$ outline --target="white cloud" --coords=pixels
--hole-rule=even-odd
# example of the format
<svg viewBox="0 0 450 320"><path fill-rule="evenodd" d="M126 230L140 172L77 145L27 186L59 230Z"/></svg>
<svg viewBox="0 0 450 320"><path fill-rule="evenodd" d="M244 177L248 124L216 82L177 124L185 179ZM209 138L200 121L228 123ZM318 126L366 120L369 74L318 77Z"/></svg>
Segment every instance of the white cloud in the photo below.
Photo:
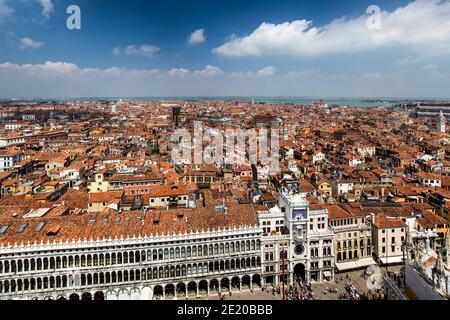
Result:
<svg viewBox="0 0 450 320"><path fill-rule="evenodd" d="M276 68L272 66L268 66L254 72L250 71L242 72L244 71L234 72L230 75L235 78L252 77L270 77L275 75L276 73Z"/></svg>
<svg viewBox="0 0 450 320"><path fill-rule="evenodd" d="M0 24L13 16L14 10L5 3L5 0L0 0Z"/></svg>
<svg viewBox="0 0 450 320"><path fill-rule="evenodd" d="M34 49L39 48L45 43L36 41L28 37L23 37L25 38L20 39L20 48L23 49L29 49L27 48Z"/></svg>
<svg viewBox="0 0 450 320"><path fill-rule="evenodd" d="M50 14L54 11L54 6L51 0L38 0L40 4L42 7L42 15L43 15L47 18L49 18Z"/></svg>
<svg viewBox="0 0 450 320"><path fill-rule="evenodd" d="M436 76L440 76L441 74L439 68L436 64L432 63L429 63L425 65L420 68L426 72L427 72L431 75Z"/></svg>
<svg viewBox="0 0 450 320"><path fill-rule="evenodd" d="M114 67L104 69L92 68L81 68L77 65L73 63L59 61L55 62L47 61L42 64L24 64L20 65L7 62L0 65L0 73L4 74L7 73L17 75L35 75L44 77L67 76L67 75L74 76L86 75L105 76L151 76L159 74L159 69L133 69Z"/></svg>
<svg viewBox="0 0 450 320"><path fill-rule="evenodd" d="M184 77L193 75L197 76L210 77L220 75L224 73L220 68L211 65L207 65L204 69L192 71L184 68L173 68L166 72L162 72L158 69L132 69L116 67L112 67L104 69L94 68L81 68L76 64L68 62L56 61L57 62L47 61L42 64L24 64L20 65L7 62L0 64L0 72L8 72L18 74L41 74L44 76L50 76L69 75L73 76L82 75L95 75L118 76L145 76L166 75L183 78Z"/></svg>
<svg viewBox="0 0 450 320"><path fill-rule="evenodd" d="M423 59L422 57L418 57L412 58L408 56L409 57L406 57L396 60L395 63L400 66L407 66L416 64L422 61Z"/></svg>
<svg viewBox="0 0 450 320"><path fill-rule="evenodd" d="M223 70L215 66L209 65L207 65L204 69L200 70L190 71L189 69L181 68L174 68L169 71L168 74L173 77L183 78L191 75L205 77L212 77L224 74Z"/></svg>
<svg viewBox="0 0 450 320"><path fill-rule="evenodd" d="M211 65L207 65L203 70L199 70L194 72L194 74L211 77L223 74L225 72L219 68Z"/></svg>
<svg viewBox="0 0 450 320"><path fill-rule="evenodd" d="M350 19L345 17L337 19L322 27L313 26L313 22L305 19L275 24L264 22L258 28L248 35L240 37L233 34L227 42L213 50L216 54L230 57L249 56L264 56L289 55L298 57L313 56L325 54L358 52L368 50L398 46L407 47L426 55L443 54L450 54L450 2L438 0L417 0L392 12L381 11L381 29L367 29L368 14Z"/></svg>
<svg viewBox="0 0 450 320"><path fill-rule="evenodd" d="M187 69L183 68L173 68L168 72L170 76L175 77L183 78L189 75L190 73L191 72Z"/></svg>
<svg viewBox="0 0 450 320"><path fill-rule="evenodd" d="M391 73L373 71L369 73L328 73L315 69L308 70L278 71L270 66L254 71L240 72L229 74L216 67L210 65L198 70L190 70L183 68L176 68L167 70L151 69L132 69L113 66L109 68L86 68L70 62L58 61L48 61L41 64L28 64L0 63L0 97L43 97L138 96L287 96L344 97L348 96L371 97L379 96L430 97L448 97L448 84L450 80L450 73L440 69L437 63L418 65L413 68L402 68Z"/></svg>
<svg viewBox="0 0 450 320"><path fill-rule="evenodd" d="M275 67L271 66L270 66L263 68L257 71L257 75L264 76L271 76L275 75L276 71Z"/></svg>
<svg viewBox="0 0 450 320"><path fill-rule="evenodd" d="M113 54L117 56L123 55L134 56L141 56L149 58L155 57L156 53L160 51L160 49L158 46L147 44L143 44L141 45L129 45L123 48L119 47L117 47L113 48Z"/></svg>
<svg viewBox="0 0 450 320"><path fill-rule="evenodd" d="M205 42L206 37L204 33L204 29L202 28L200 29L198 29L191 33L188 39L188 44L191 45L197 44Z"/></svg>

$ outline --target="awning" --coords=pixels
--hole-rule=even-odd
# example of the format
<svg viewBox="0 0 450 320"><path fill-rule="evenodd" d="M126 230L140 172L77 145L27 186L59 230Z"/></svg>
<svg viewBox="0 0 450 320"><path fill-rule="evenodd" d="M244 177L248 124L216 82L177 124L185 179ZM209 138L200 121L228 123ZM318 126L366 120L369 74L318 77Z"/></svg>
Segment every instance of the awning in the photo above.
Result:
<svg viewBox="0 0 450 320"><path fill-rule="evenodd" d="M358 259L360 260L346 262L340 263L336 263L335 265L338 271L342 271L346 270L355 269L366 267L372 265L376 265L376 262L372 259L374 258L365 258L363 259Z"/></svg>
<svg viewBox="0 0 450 320"><path fill-rule="evenodd" d="M323 271L323 276L326 277L331 277L332 275L331 271L325 270L327 271Z"/></svg>
<svg viewBox="0 0 450 320"><path fill-rule="evenodd" d="M380 261L384 264L391 264L402 263L403 261L403 256L398 256L394 257L380 258Z"/></svg>
<svg viewBox="0 0 450 320"><path fill-rule="evenodd" d="M355 261L349 261L351 262L336 263L335 265L338 271L342 271L351 269L355 269L359 267L358 266Z"/></svg>
<svg viewBox="0 0 450 320"><path fill-rule="evenodd" d="M356 261L356 264L360 267L366 267L372 265L376 265L376 263L372 257L368 258L362 259Z"/></svg>

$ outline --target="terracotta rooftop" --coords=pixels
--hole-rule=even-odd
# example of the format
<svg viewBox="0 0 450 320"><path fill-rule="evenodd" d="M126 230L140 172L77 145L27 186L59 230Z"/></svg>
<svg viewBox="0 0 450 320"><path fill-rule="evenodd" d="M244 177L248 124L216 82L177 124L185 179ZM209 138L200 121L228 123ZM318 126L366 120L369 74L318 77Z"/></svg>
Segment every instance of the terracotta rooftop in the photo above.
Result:
<svg viewBox="0 0 450 320"><path fill-rule="evenodd" d="M209 229L230 228L242 226L255 226L257 221L255 212L251 204L242 204L240 205L229 205L226 213L209 210L204 208L196 209L153 211L146 212L141 211L125 212L120 214L108 209L98 214L68 215L64 216L52 215L39 218L14 218L6 219L0 217L0 226L9 226L5 233L0 234L0 244L24 243L38 241L59 241L85 239L100 239L106 237L115 238L162 234L182 233L192 231L205 231ZM17 232L17 228L22 225L26 226L23 232ZM41 230L36 229L41 222L45 222Z"/></svg>

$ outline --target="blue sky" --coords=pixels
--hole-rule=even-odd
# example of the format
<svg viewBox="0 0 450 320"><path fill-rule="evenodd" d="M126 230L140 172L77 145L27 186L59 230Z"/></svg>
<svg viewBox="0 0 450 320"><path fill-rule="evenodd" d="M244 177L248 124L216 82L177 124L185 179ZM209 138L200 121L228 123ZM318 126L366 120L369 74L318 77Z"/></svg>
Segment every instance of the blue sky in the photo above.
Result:
<svg viewBox="0 0 450 320"><path fill-rule="evenodd" d="M275 95L280 96L373 96L449 97L447 86L450 77L450 3L445 0L382 0L286 1L244 0L115 1L111 0L0 0L0 97L155 96ZM77 4L81 10L81 30L68 30L66 26L67 6ZM365 24L370 15L365 11L374 3L381 9L379 30L369 30Z"/></svg>

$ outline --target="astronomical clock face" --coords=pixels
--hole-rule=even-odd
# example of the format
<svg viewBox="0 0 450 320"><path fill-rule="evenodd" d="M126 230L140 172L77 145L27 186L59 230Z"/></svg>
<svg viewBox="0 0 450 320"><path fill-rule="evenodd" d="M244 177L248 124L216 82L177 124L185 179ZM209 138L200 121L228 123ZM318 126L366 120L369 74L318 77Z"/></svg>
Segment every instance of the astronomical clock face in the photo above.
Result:
<svg viewBox="0 0 450 320"><path fill-rule="evenodd" d="M296 255L301 255L305 252L305 248L303 244L301 243L299 243L295 245L294 251Z"/></svg>

